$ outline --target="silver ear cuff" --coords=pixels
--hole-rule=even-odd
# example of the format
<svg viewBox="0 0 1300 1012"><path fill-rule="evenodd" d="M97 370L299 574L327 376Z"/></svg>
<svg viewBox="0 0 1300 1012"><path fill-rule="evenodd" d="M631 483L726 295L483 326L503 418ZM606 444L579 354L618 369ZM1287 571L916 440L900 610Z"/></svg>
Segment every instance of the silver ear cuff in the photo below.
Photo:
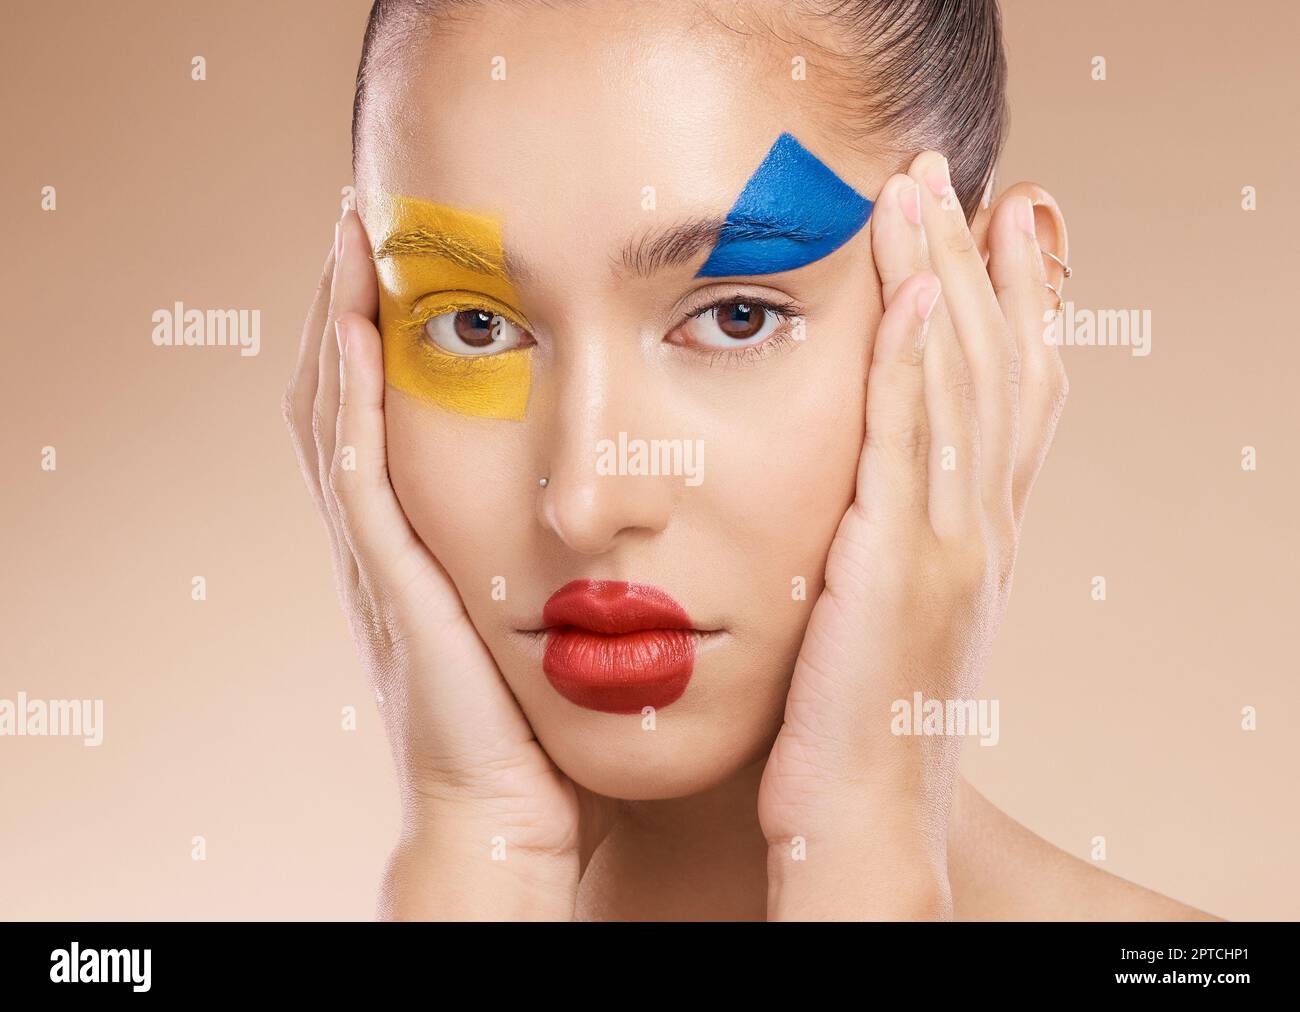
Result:
<svg viewBox="0 0 1300 1012"><path fill-rule="evenodd" d="M1062 268L1064 278L1069 279L1073 273L1071 267L1057 255L1047 250L1042 250L1043 255L1049 257L1057 263Z"/></svg>
<svg viewBox="0 0 1300 1012"><path fill-rule="evenodd" d="M1071 277L1073 272L1070 266L1060 257L1051 251L1043 249L1042 254L1053 260L1063 269L1063 280ZM1056 296L1057 302L1055 311L1058 315L1063 311L1064 303L1062 289L1045 281L1043 285Z"/></svg>

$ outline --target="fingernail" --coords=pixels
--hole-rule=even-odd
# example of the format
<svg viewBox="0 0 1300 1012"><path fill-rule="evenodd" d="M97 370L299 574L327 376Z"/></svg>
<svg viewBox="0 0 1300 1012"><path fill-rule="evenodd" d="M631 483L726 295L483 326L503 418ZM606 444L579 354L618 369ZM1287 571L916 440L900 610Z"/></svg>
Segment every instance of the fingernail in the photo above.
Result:
<svg viewBox="0 0 1300 1012"><path fill-rule="evenodd" d="M927 182L933 193L937 196L944 197L951 188L950 170L947 159L941 156L938 163L930 168L926 175Z"/></svg>
<svg viewBox="0 0 1300 1012"><path fill-rule="evenodd" d="M919 189L915 183L907 183L899 189L899 201L902 212L908 221L917 226L921 225L921 209Z"/></svg>
<svg viewBox="0 0 1300 1012"><path fill-rule="evenodd" d="M938 277L933 277L919 288L916 298L915 307L918 317L923 323L929 320L937 304L941 291L941 285Z"/></svg>
<svg viewBox="0 0 1300 1012"><path fill-rule="evenodd" d="M1036 230L1034 208L1032 201L1027 197L1019 199L1016 213L1019 227L1028 235L1036 239Z"/></svg>

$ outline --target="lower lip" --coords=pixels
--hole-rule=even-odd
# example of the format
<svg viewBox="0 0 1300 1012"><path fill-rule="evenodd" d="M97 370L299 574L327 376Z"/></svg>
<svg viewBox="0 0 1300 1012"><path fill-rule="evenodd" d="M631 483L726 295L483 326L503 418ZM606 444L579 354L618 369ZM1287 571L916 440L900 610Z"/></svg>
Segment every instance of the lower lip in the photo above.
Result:
<svg viewBox="0 0 1300 1012"><path fill-rule="evenodd" d="M639 714L646 706L661 710L682 696L693 673L696 634L685 611L668 595L654 587L613 581L576 581L559 590L548 602L543 616L548 628L543 670L551 685L569 701L590 710L620 714Z"/></svg>

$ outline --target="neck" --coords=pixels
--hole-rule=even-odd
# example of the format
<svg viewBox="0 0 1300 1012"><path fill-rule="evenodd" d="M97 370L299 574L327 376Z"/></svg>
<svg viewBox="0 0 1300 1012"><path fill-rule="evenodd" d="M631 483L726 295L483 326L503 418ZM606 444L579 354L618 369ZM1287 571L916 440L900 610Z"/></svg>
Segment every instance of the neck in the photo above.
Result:
<svg viewBox="0 0 1300 1012"><path fill-rule="evenodd" d="M747 766L721 785L691 796L664 800L619 802L611 828L586 865L579 893L578 916L585 919L762 920L767 910L766 846L757 817L758 789L766 758Z"/></svg>
<svg viewBox="0 0 1300 1012"><path fill-rule="evenodd" d="M577 917L586 920L764 920L767 912L767 846L757 817L757 796L766 758L745 767L721 785L688 797L654 801L617 801L609 829L586 864L579 889ZM956 783L949 841L949 865L958 873L953 883L955 892L963 892L961 871L973 855L966 853L972 826L976 836L988 835L992 808L961 776Z"/></svg>
<svg viewBox="0 0 1300 1012"><path fill-rule="evenodd" d="M765 758L744 767L728 780L708 790L685 797L652 801L628 801L621 804L623 820L648 836L678 836L686 830L719 838L761 836L757 813L757 801L759 786L766 762Z"/></svg>

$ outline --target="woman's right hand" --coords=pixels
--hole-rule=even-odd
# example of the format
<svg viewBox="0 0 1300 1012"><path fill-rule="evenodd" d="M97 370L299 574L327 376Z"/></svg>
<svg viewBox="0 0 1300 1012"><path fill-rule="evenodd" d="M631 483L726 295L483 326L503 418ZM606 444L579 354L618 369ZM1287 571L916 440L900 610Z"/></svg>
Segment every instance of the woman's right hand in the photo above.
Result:
<svg viewBox="0 0 1300 1012"><path fill-rule="evenodd" d="M305 480L329 531L339 593L378 702L396 762L403 805L403 832L390 860L380 906L381 916L428 919L567 919L572 917L580 867L582 814L586 808L588 829L598 821L597 799L568 780L545 753L468 616L453 582L409 525L388 477L385 436L383 352L377 327L378 289L369 240L356 211L348 210L336 228L336 239L303 332L298 365L285 397L285 414Z"/></svg>

